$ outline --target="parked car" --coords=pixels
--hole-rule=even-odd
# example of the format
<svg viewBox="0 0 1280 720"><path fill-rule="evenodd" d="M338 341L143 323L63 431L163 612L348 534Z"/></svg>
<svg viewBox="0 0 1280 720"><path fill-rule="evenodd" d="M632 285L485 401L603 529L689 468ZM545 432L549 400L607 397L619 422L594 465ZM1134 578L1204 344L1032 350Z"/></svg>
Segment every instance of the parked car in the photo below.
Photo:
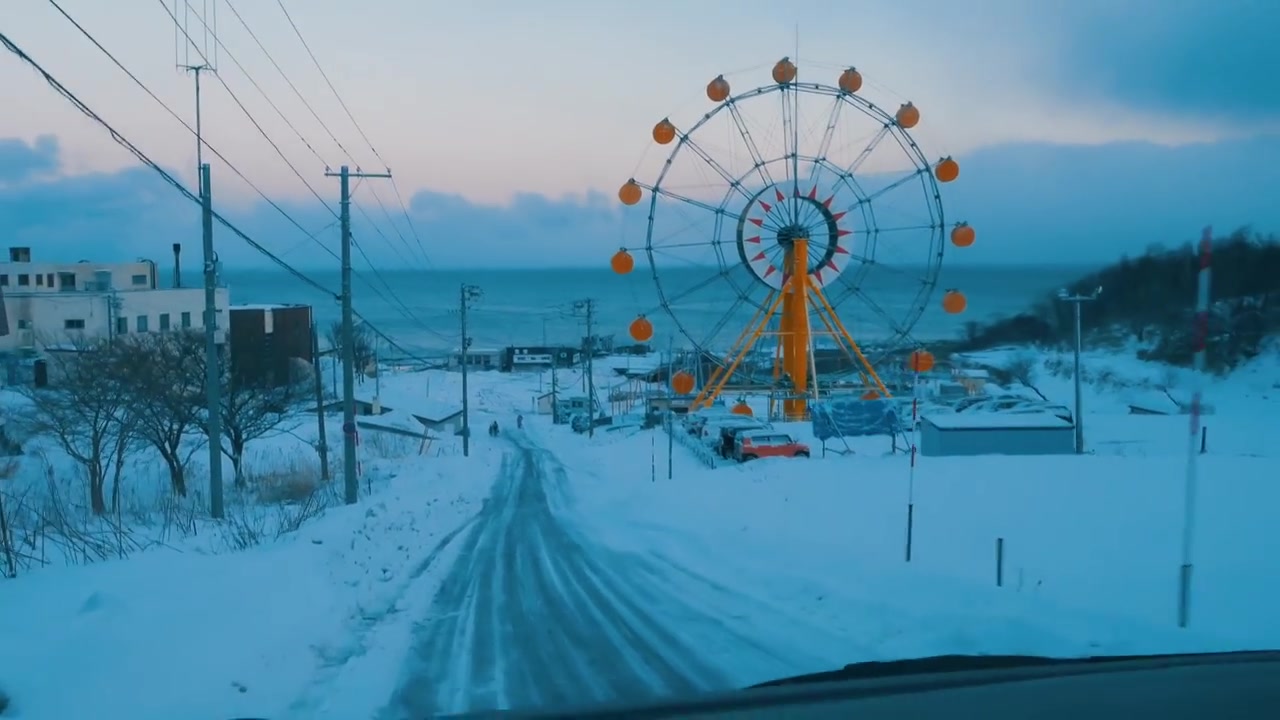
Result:
<svg viewBox="0 0 1280 720"><path fill-rule="evenodd" d="M693 434L709 446L716 447L720 443L722 429L728 427L756 427L767 426L766 422L751 417L732 415L710 419Z"/></svg>
<svg viewBox="0 0 1280 720"><path fill-rule="evenodd" d="M792 436L786 433L769 432L741 432L735 437L732 456L740 462L744 462L766 457L810 457L810 449L808 445L799 442Z"/></svg>
<svg viewBox="0 0 1280 720"><path fill-rule="evenodd" d="M734 448L737 436L742 433L748 433L766 430L770 430L771 426L767 423L756 421L727 425L720 428L719 442L716 448L720 456L727 459L733 457Z"/></svg>

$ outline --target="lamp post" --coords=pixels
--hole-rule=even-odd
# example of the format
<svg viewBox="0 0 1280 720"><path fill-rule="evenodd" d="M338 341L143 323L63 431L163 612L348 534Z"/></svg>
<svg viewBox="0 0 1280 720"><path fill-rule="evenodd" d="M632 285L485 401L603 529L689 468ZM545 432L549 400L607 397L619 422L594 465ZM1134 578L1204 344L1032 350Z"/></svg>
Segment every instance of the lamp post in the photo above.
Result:
<svg viewBox="0 0 1280 720"><path fill-rule="evenodd" d="M1072 295L1065 289L1059 290L1058 299L1063 302L1073 303L1074 316L1074 408L1073 415L1075 454L1083 454L1084 448L1082 409L1081 374L1082 329L1081 316L1081 305L1085 302L1096 300L1103 290L1100 286L1088 295L1077 293Z"/></svg>

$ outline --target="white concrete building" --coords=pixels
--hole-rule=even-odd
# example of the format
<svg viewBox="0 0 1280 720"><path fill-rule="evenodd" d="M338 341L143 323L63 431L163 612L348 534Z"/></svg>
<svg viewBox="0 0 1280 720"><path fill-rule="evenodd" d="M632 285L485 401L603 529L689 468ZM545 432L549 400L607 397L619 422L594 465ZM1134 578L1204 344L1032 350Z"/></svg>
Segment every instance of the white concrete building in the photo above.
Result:
<svg viewBox="0 0 1280 720"><path fill-rule="evenodd" d="M121 263L101 263L86 261L75 263L48 263L32 262L29 248L9 248L9 262L0 263L0 282L10 333L0 337L0 353L34 352L48 346L83 340L93 340L143 332L161 332L186 328L203 329L204 288L158 288L156 264L149 260ZM217 288L215 302L218 314L219 342L225 337L229 294L227 288Z"/></svg>

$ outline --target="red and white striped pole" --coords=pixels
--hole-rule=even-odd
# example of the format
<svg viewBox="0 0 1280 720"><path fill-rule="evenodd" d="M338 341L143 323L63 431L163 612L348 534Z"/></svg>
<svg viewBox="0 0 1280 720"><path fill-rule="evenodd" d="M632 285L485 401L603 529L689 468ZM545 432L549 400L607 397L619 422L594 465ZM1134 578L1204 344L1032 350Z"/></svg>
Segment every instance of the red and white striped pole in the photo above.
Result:
<svg viewBox="0 0 1280 720"><path fill-rule="evenodd" d="M913 373L912 426L910 453L910 463L908 487L907 532L905 558L908 563L912 560L913 521L914 509L914 477L918 447L919 381L919 371Z"/></svg>
<svg viewBox="0 0 1280 720"><path fill-rule="evenodd" d="M921 369L929 369L932 365L932 356L927 355L924 351L917 350L910 355L909 363L913 373L912 386L912 420L910 442L910 462L908 484L908 495L906 527L905 559L907 563L912 560L914 509L914 476L918 451L918 439L920 387L919 378ZM929 367L921 367L927 363Z"/></svg>
<svg viewBox="0 0 1280 720"><path fill-rule="evenodd" d="M1184 509L1178 606L1178 627L1186 627L1189 622L1189 609L1193 563L1192 558L1194 534L1195 506L1198 476L1198 447L1201 431L1202 395L1202 382L1206 364L1205 360L1209 319L1212 244L1212 227L1205 227L1200 244L1196 308L1193 320L1193 341L1194 365L1186 471L1184 490Z"/></svg>

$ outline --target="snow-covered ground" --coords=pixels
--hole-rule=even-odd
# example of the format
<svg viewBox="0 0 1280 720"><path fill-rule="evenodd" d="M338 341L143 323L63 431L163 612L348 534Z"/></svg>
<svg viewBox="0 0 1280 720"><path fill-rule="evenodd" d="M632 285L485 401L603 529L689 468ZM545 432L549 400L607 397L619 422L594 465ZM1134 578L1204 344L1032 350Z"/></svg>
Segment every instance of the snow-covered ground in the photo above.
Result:
<svg viewBox="0 0 1280 720"><path fill-rule="evenodd" d="M460 457L455 439L439 441L426 456L379 460L369 439L361 447L371 485L357 506L334 506L298 530L239 552L228 552L205 533L116 560L75 567L49 566L0 583L0 691L12 699L8 715L29 720L202 717L370 717L396 692L418 623L432 616L432 599L459 551L461 538L480 513L511 443L481 432L492 418L507 426L523 411L530 439L564 467L567 522L617 557L660 558L699 576L685 607L715 613L771 653L774 661L749 663L725 652L713 658L723 676L741 684L861 660L957 652L1026 652L1067 655L1280 646L1280 621L1270 609L1280 600L1280 571L1267 550L1278 537L1269 512L1280 500L1280 455L1268 441L1280 412L1280 361L1268 356L1209 386L1208 453L1202 456L1191 629L1176 628L1175 611L1187 430L1186 416L1128 416L1126 398L1147 383L1188 383L1186 375L1113 355L1087 355L1086 433L1091 455L1061 457L920 458L914 477L915 525L912 563L904 562L908 462L882 438L858 440L854 454L706 469L680 444L672 444L672 478L667 477L668 445L663 431L598 432L592 440L530 413L539 378L491 373L472 374L475 437L470 458ZM458 396L458 376L435 372L383 377L382 401ZM1039 357L1035 385L1053 401L1070 405L1072 389L1059 357ZM255 463L293 456L287 438L259 443ZM996 539L1004 546L1003 587L996 587ZM572 371L558 378L562 385L580 382ZM602 370L598 385L617 383Z"/></svg>

